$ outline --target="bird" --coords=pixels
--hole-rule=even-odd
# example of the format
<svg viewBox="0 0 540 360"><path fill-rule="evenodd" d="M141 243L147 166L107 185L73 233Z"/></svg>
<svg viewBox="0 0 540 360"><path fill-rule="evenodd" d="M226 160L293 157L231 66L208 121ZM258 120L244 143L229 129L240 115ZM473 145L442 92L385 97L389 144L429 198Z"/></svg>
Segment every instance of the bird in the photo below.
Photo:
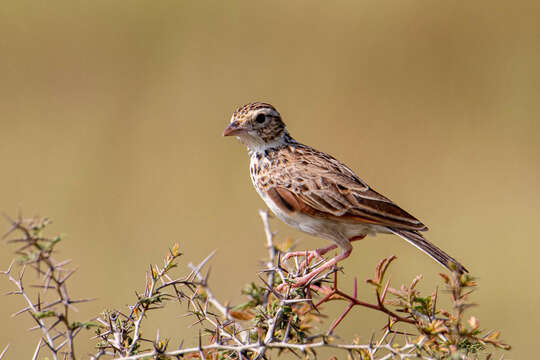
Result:
<svg viewBox="0 0 540 360"><path fill-rule="evenodd" d="M364 181L350 168L332 156L297 141L290 135L280 114L272 104L261 102L252 102L237 108L233 113L230 122L223 132L223 136L235 136L247 147L250 158L250 176L255 189L271 211L281 220L292 227L316 237L332 241L332 245L307 252L290 252L285 255L284 260L294 256L306 256L306 263L314 258L320 258L328 252L339 247L342 252L308 273L295 279L291 287L299 287L308 283L323 271L333 268L336 264L350 256L352 249L351 242L379 233L387 233L394 234L404 239L450 270L457 271L461 274L468 271L461 263L427 240L422 233L428 230L427 226L386 197L377 192Z"/></svg>

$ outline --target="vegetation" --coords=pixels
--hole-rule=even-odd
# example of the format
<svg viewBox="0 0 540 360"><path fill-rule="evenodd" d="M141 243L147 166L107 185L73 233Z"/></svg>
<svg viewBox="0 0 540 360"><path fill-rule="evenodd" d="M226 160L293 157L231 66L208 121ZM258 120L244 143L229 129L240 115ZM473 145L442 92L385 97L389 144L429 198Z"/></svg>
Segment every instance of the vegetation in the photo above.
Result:
<svg viewBox="0 0 540 360"><path fill-rule="evenodd" d="M187 274L180 277L173 276L181 256L178 245L174 245L168 252L161 265L151 265L144 282L144 289L127 309L105 311L90 322L74 319L72 310L77 305L92 300L72 298L68 290L69 281L75 271L68 260L56 260L56 250L63 238L45 236L48 219L10 219L11 228L4 238L15 247L16 258L4 273L15 288L8 294L20 296L25 306L14 315L28 314L37 324L31 330L39 333L33 358L74 359L87 356L76 352L76 341L94 341L96 350L91 359L172 359L189 358L212 359L266 359L289 355L305 358L317 358L321 349L329 349L334 358L363 359L490 359L495 349L509 350L510 346L499 340L499 331L485 331L481 329L477 317L464 315L472 305L468 300L477 285L470 275L441 274L444 290L423 296L416 288L422 276L418 276L408 284L395 289L386 276L395 256L380 261L368 283L372 285L376 300L373 304L358 298L356 280L352 295L339 288L340 269L336 268L316 278L305 286L297 288L289 286L295 278L319 265L302 262L295 258L284 264L280 261L283 253L291 247L291 242L276 242L270 229L268 214L261 211L269 254L263 271L243 291L247 302L232 308L219 301L212 292L205 267L213 254L197 265L188 264ZM168 340L158 333L153 340L142 336L144 321L154 310L165 308L174 301L184 304L197 326L198 342L193 345L172 349ZM335 336L341 322L357 306L384 313L387 319L382 330L363 329L365 335L373 334L370 343L360 343L357 338L345 341ZM344 303L343 312L326 328L322 328L321 319L328 316L323 305L332 302ZM29 270L35 271L40 279L38 284L27 285L24 273ZM449 297L452 307L445 310L438 306L440 296ZM80 335L86 332L94 332L90 340ZM0 354L0 360L9 352L7 345Z"/></svg>

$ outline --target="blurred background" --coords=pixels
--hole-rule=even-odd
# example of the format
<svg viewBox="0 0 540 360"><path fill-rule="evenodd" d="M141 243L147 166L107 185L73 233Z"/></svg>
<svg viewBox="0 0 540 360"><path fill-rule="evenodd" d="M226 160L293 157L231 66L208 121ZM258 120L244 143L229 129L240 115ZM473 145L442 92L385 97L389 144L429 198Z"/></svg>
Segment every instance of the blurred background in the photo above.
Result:
<svg viewBox="0 0 540 360"><path fill-rule="evenodd" d="M540 300L538 268L540 209L540 3L536 1L303 1L66 1L42 2L19 0L3 2L0 11L0 166L0 210L14 216L20 208L25 216L39 215L53 218L52 231L68 235L59 255L81 266L70 288L73 295L97 297L97 301L79 307L78 319L85 320L105 309L122 308L135 301L134 291L144 288L144 274L150 262L160 262L170 245L177 241L185 255L181 263L198 262L216 248L210 279L219 298L232 304L242 302L241 287L255 278L265 254L263 230L256 210L265 207L250 184L247 152L236 139L220 137L235 108L250 101L267 101L278 107L294 138L340 158L372 185L431 227L427 237L461 261L477 276L481 287L472 300L481 305L471 312L479 317L482 328L501 328L503 338L515 348L506 358L528 358L540 321L536 308ZM426 295L440 283L437 273L444 269L396 236L380 236L357 243L351 257L345 261L345 282L368 278L381 257L398 256L391 275L396 286L423 272ZM38 338L24 332L33 324L28 317L9 318L22 304L18 297L1 297L0 347L11 343L7 358L30 358ZM163 337L192 344L198 331L186 329L183 307L174 306L153 314L146 335L152 338L158 323ZM358 308L337 331L346 339L356 335L366 342L384 323L384 316ZM301 241L300 250L327 244L273 221L279 240L288 237ZM0 268L8 268L11 247L3 242L0 246ZM373 299L370 287L361 285L367 300ZM3 294L12 285L5 279L0 280Z"/></svg>

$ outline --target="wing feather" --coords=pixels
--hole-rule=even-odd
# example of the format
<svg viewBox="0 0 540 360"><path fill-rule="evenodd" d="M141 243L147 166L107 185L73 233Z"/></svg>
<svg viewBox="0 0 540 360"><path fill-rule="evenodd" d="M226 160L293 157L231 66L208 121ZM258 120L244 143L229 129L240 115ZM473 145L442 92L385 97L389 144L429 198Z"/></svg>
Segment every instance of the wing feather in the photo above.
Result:
<svg viewBox="0 0 540 360"><path fill-rule="evenodd" d="M286 210L303 212L315 216L338 219L346 221L375 224L408 230L423 231L428 229L420 221L388 199L371 188L349 168L331 156L301 144L296 144L292 150L291 146L268 153L266 160L273 164L280 164L280 166L262 166L263 172L258 178L258 186L282 204Z"/></svg>

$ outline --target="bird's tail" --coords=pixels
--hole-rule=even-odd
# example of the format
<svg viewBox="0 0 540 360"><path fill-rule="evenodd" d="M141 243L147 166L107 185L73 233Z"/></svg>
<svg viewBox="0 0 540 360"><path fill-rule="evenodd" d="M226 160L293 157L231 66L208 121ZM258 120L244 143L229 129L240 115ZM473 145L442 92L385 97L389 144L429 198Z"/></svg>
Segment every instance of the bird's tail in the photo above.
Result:
<svg viewBox="0 0 540 360"><path fill-rule="evenodd" d="M456 270L461 274L468 271L464 266L455 259L425 239L419 232L410 230L405 230L392 228L388 228L388 230L406 240L413 245L427 254L442 265L452 271Z"/></svg>

